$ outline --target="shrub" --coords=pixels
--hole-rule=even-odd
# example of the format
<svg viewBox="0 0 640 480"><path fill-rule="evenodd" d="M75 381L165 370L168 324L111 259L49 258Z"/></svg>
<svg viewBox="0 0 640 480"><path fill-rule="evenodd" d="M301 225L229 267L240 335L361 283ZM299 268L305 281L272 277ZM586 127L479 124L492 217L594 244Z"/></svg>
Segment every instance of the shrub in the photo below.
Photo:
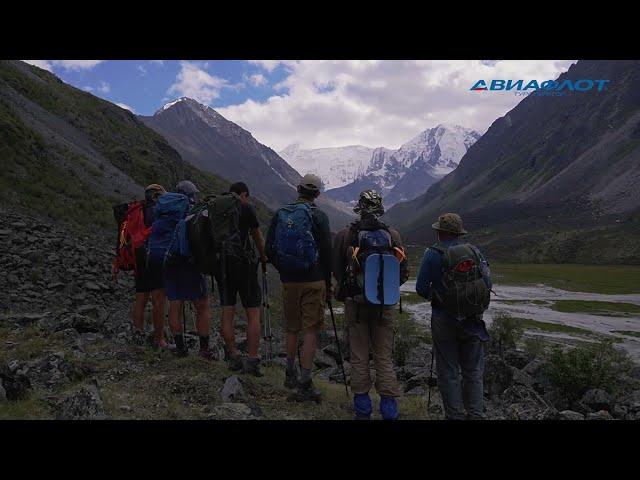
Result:
<svg viewBox="0 0 640 480"><path fill-rule="evenodd" d="M537 336L531 336L525 338L524 343L524 351L532 358L540 357L544 353L545 349L545 341L541 337Z"/></svg>
<svg viewBox="0 0 640 480"><path fill-rule="evenodd" d="M564 350L559 346L555 346L545 367L545 372L554 388L555 387L559 394L571 402L578 401L587 390L597 388L613 393L617 390L617 381L621 375L629 371L632 365L626 352L616 349L610 340L604 340L599 343L579 346Z"/></svg>
<svg viewBox="0 0 640 480"><path fill-rule="evenodd" d="M505 312L499 312L494 315L493 321L488 330L490 336L489 351L502 355L505 350L516 348L517 343L523 335L523 330L518 321Z"/></svg>

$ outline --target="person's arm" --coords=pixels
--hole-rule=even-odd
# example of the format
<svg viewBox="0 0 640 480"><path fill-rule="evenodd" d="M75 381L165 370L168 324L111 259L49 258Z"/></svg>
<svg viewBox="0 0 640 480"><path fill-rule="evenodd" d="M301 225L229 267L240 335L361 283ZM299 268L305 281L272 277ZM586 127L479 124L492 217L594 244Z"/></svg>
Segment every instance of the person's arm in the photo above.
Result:
<svg viewBox="0 0 640 480"><path fill-rule="evenodd" d="M318 210L317 212L319 237L318 242L320 262L327 288L327 295L329 299L331 288L331 275L332 271L331 258L331 252L332 248L331 243L331 238L328 218L324 212Z"/></svg>
<svg viewBox="0 0 640 480"><path fill-rule="evenodd" d="M260 260L263 265L267 265L266 264L268 260L265 250L265 242L263 236L259 227L251 228L251 234L255 244L260 256Z"/></svg>
<svg viewBox="0 0 640 480"><path fill-rule="evenodd" d="M270 259L272 264L277 268L277 259L274 250L275 230L277 222L277 213L273 215L268 231L266 240L264 244L265 253L266 257Z"/></svg>
<svg viewBox="0 0 640 480"><path fill-rule="evenodd" d="M426 299L429 299L431 288L431 282L429 265L433 254L431 249L427 249L424 254L418 275L415 288L417 293L422 297Z"/></svg>
<svg viewBox="0 0 640 480"><path fill-rule="evenodd" d="M340 231L334 239L332 251L332 273L338 285L340 284L344 275L346 266L345 263L344 253L346 249L345 244L345 240L346 236L344 231Z"/></svg>
<svg viewBox="0 0 640 480"><path fill-rule="evenodd" d="M392 229L390 231L395 248L396 247L401 248L404 254L404 258L400 263L400 285L404 284L408 279L410 274L409 269L408 257L404 248L401 237L398 231Z"/></svg>

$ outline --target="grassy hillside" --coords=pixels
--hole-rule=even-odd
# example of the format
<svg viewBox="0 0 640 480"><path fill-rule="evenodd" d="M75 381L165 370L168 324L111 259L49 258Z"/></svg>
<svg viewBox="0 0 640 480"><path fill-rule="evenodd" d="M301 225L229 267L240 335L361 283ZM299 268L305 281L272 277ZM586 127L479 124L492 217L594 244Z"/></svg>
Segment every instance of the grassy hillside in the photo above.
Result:
<svg viewBox="0 0 640 480"><path fill-rule="evenodd" d="M58 220L67 220L80 225L112 226L111 204L142 195L142 186L151 183L160 183L170 190L179 180L189 179L195 182L203 193L212 193L226 190L229 184L215 175L201 171L187 162L158 134L144 125L131 112L64 83L52 74L36 67L15 61L0 61L0 155L4 167L0 172L0 200L5 207L17 208ZM122 190L114 180L114 171L122 174L134 186ZM259 203L259 215L264 221L267 217L267 209Z"/></svg>

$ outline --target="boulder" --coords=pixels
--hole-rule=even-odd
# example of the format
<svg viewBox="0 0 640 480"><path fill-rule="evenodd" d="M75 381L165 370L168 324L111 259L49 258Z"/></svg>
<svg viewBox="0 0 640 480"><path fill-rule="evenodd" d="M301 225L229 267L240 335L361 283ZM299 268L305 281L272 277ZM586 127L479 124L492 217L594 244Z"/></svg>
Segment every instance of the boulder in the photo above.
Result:
<svg viewBox="0 0 640 480"><path fill-rule="evenodd" d="M612 396L605 391L601 389L590 389L582 396L581 402L587 406L592 410L598 411L603 410L610 411L612 404Z"/></svg>
<svg viewBox="0 0 640 480"><path fill-rule="evenodd" d="M14 360L0 370L0 381L4 390L6 399L10 401L16 401L25 399L28 397L31 387L31 383L27 375L20 367L20 363Z"/></svg>
<svg viewBox="0 0 640 480"><path fill-rule="evenodd" d="M500 395L513 384L513 374L511 368L500 356L491 354L485 357L484 378L484 387L485 393L489 398Z"/></svg>
<svg viewBox="0 0 640 480"><path fill-rule="evenodd" d="M534 376L538 375L541 371L544 365L544 361L540 359L536 358L524 366L522 370L529 375Z"/></svg>
<svg viewBox="0 0 640 480"><path fill-rule="evenodd" d="M559 413L559 417L557 417L561 420L583 420L585 419L584 415L578 412L573 411L569 410L564 410L560 412Z"/></svg>
<svg viewBox="0 0 640 480"><path fill-rule="evenodd" d="M611 411L612 416L617 419L625 419L628 413L628 409L626 406L617 404L615 405L614 405Z"/></svg>
<svg viewBox="0 0 640 480"><path fill-rule="evenodd" d="M75 393L67 396L60 401L57 406L58 411L56 417L59 420L99 420L107 418L98 388L94 385L88 385L83 387Z"/></svg>
<svg viewBox="0 0 640 480"><path fill-rule="evenodd" d="M600 411L593 413L588 414L587 416L587 420L612 420L614 419L608 411L604 410L600 410Z"/></svg>
<svg viewBox="0 0 640 480"><path fill-rule="evenodd" d="M504 356L504 360L510 365L518 369L522 369L528 364L530 360L530 356L525 352L521 350L514 349L510 349L505 352Z"/></svg>
<svg viewBox="0 0 640 480"><path fill-rule="evenodd" d="M505 390L502 396L501 400L505 408L505 413L507 418L515 420L534 420L553 419L557 417L558 413L556 409L548 404L536 391L529 387L522 385L515 385Z"/></svg>
<svg viewBox="0 0 640 480"><path fill-rule="evenodd" d="M514 385L523 385L528 387L532 387L534 383L534 379L529 375L521 370L512 366L511 365L511 369L513 380Z"/></svg>
<svg viewBox="0 0 640 480"><path fill-rule="evenodd" d="M226 379L224 385L220 390L220 394L221 398L224 403L231 403L236 402L239 400L245 400L245 394L243 386L240 377L236 375L232 375Z"/></svg>

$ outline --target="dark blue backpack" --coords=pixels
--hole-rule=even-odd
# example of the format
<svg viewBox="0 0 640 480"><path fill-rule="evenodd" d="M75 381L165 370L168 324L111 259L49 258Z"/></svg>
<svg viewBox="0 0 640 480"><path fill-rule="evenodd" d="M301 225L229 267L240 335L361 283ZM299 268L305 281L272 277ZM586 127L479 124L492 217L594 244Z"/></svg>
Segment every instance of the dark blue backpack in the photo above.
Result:
<svg viewBox="0 0 640 480"><path fill-rule="evenodd" d="M152 232L149 238L148 245L148 262L164 263L166 254L172 243L177 224L184 219L189 210L189 200L187 196L179 193L166 193L158 198L156 210L156 218L152 226Z"/></svg>
<svg viewBox="0 0 640 480"><path fill-rule="evenodd" d="M280 272L291 273L305 273L311 271L318 261L318 248L312 233L313 229L312 208L309 204L303 202L283 206L277 212L277 221L275 233L274 248L276 252L276 264Z"/></svg>

